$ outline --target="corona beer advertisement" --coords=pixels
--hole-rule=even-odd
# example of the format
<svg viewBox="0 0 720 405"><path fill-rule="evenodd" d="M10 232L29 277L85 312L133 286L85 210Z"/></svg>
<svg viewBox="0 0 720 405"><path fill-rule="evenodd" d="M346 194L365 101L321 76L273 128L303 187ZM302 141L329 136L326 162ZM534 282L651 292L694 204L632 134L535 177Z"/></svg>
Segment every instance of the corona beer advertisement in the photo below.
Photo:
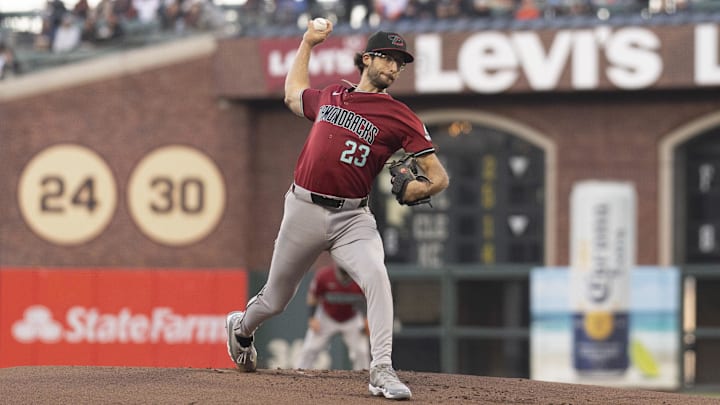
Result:
<svg viewBox="0 0 720 405"><path fill-rule="evenodd" d="M624 353L608 352L608 359L628 359L621 362L603 363L602 359L594 358L600 364L613 365L622 364L622 372L610 373L586 373L578 369L574 354L575 325L571 302L571 271L566 267L532 269L530 280L531 323L530 328L530 364L531 378L537 380L610 386L673 390L679 388L680 382L680 326L679 322L680 300L680 273L678 269L639 266L630 271L629 286L631 292L627 312L627 343ZM618 338L612 333L602 334L591 334L601 343Z"/></svg>
<svg viewBox="0 0 720 405"><path fill-rule="evenodd" d="M635 267L636 235L635 229L636 217L636 196L633 184L628 182L598 181L583 181L575 184L571 194L571 251L570 258L571 280L571 304L573 315L573 365L577 372L586 375L620 375L626 372L628 365L628 306L630 294L629 283L630 272Z"/></svg>

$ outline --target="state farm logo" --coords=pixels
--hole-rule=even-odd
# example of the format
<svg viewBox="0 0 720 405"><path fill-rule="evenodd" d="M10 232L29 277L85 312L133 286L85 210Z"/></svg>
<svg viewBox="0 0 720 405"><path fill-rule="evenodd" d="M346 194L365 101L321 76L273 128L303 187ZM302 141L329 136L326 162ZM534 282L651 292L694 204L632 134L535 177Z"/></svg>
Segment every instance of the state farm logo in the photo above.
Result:
<svg viewBox="0 0 720 405"><path fill-rule="evenodd" d="M99 309L74 306L67 310L64 324L54 319L50 309L41 305L27 307L22 318L12 325L12 335L18 342L27 344L32 343L98 343L107 344L111 343L132 344L164 343L173 344L209 344L225 342L226 337L224 328L225 316L212 314L194 314L182 315L174 313L170 307L155 307L150 314L134 313L128 308L123 308L116 313L101 313Z"/></svg>
<svg viewBox="0 0 720 405"><path fill-rule="evenodd" d="M46 307L37 305L29 307L25 310L23 319L14 323L12 329L12 333L16 340L22 343L32 343L37 340L44 343L54 343L60 340L62 333L62 326L52 318L52 314Z"/></svg>

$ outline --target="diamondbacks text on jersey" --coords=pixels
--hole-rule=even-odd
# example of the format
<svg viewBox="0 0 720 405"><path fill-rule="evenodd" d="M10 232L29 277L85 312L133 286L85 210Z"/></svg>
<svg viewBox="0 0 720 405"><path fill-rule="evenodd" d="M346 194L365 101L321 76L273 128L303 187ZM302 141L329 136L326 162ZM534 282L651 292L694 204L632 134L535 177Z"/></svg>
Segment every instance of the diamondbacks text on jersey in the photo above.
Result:
<svg viewBox="0 0 720 405"><path fill-rule="evenodd" d="M434 152L434 148L422 122L406 105L386 93L368 93L356 91L341 84L329 86L322 90L306 89L302 95L304 116L315 122L299 157L294 181L302 187L317 193L346 198L362 198L369 194L373 181L391 155L399 148L403 148L406 152L418 155Z"/></svg>

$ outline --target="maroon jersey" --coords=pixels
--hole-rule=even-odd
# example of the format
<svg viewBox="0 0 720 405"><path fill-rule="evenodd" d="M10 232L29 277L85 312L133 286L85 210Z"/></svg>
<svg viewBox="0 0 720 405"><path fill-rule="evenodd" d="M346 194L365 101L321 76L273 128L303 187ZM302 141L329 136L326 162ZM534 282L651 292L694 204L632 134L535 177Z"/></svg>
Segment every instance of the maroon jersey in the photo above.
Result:
<svg viewBox="0 0 720 405"><path fill-rule="evenodd" d="M298 160L294 175L296 184L317 193L346 198L362 198L369 194L374 180L389 157L401 148L418 156L434 152L430 137L425 127L418 117L403 103L394 99L388 93L373 93L359 92L337 83L322 90L306 89L302 93L303 114L314 123Z"/></svg>
<svg viewBox="0 0 720 405"><path fill-rule="evenodd" d="M350 278L344 283L338 280L333 266L327 266L317 271L310 285L310 292L321 302L323 310L333 319L339 322L343 322L353 317L357 311L357 306L364 301L364 296L360 287Z"/></svg>

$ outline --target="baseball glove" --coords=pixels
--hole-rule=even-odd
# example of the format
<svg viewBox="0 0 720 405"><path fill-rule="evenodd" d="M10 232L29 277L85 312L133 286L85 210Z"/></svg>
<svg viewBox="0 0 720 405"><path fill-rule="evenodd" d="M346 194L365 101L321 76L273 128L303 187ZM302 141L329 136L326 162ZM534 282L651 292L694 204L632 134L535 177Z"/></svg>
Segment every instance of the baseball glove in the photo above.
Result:
<svg viewBox="0 0 720 405"><path fill-rule="evenodd" d="M417 170L417 163L415 157L411 154L405 154L402 158L389 162L389 171L391 175L392 193L400 204L412 206L426 203L430 204L430 197L414 201L405 201L404 196L408 183L414 180L430 182L428 178L422 175L418 175Z"/></svg>

